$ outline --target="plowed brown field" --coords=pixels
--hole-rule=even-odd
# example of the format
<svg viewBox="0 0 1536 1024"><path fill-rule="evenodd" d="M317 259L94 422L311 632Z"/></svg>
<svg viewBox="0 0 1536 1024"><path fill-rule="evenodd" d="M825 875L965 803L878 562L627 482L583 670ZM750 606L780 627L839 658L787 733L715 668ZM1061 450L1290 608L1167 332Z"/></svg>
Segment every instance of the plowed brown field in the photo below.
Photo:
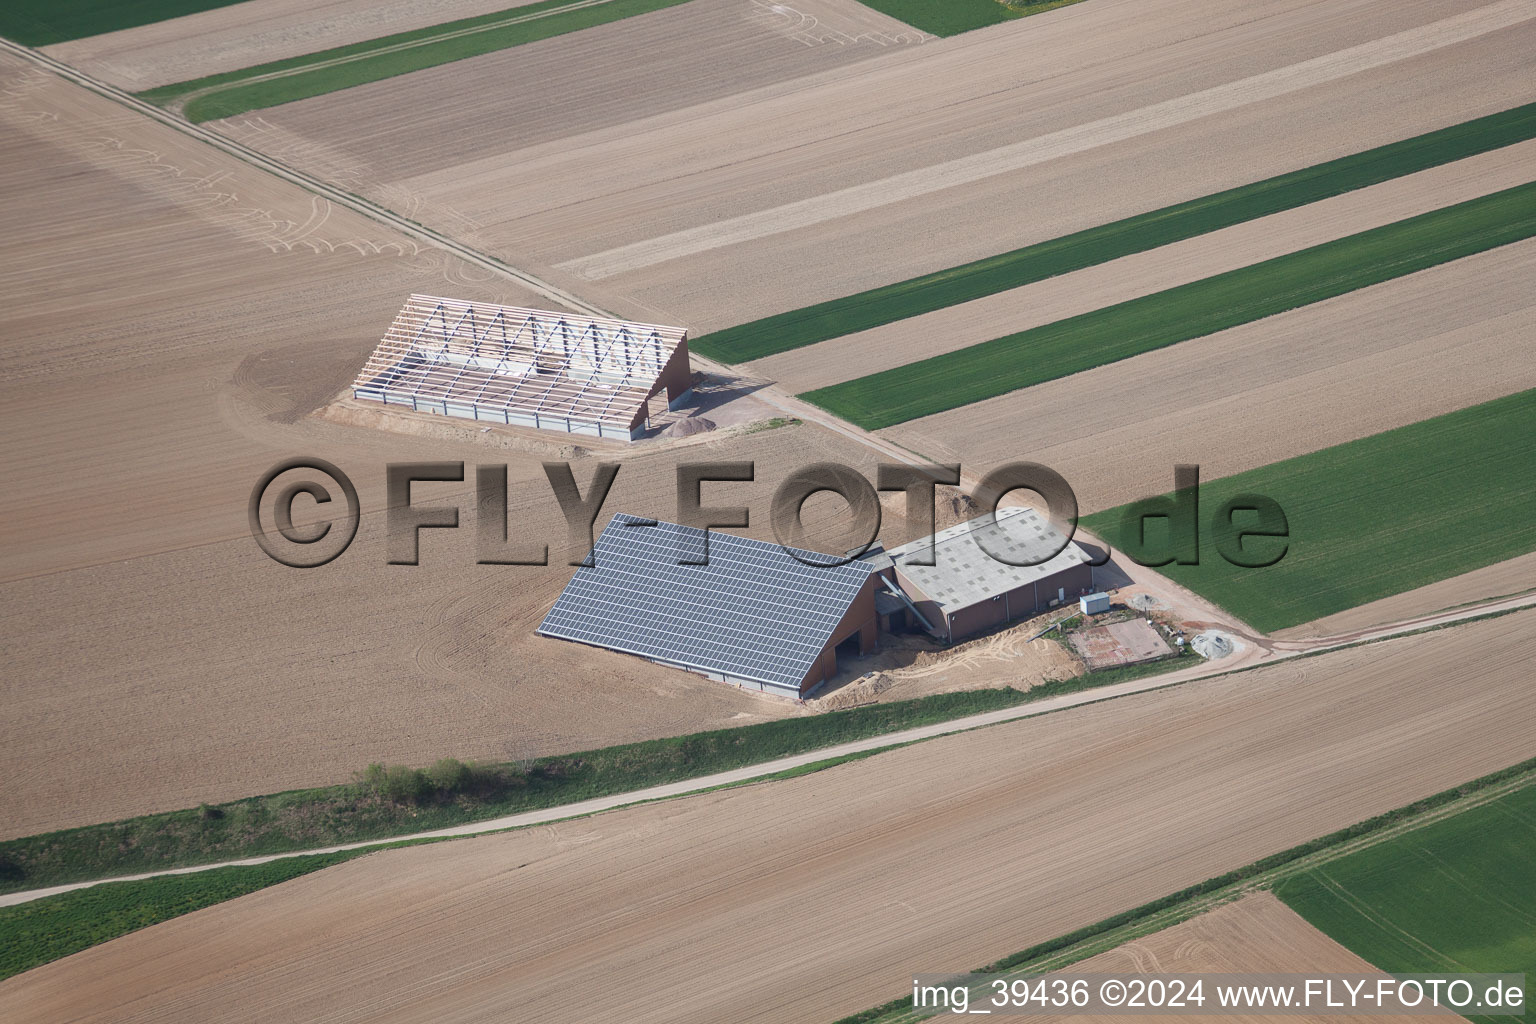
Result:
<svg viewBox="0 0 1536 1024"><path fill-rule="evenodd" d="M1069 974L1115 974L1126 978L1134 974L1211 973L1383 974L1379 970L1326 936L1268 892L1253 894L1071 966ZM1294 1020L1311 1024L1366 1024L1382 1021L1378 1015L1329 1013L1293 1015ZM1235 1012L1222 1014L1220 1019L1238 1024L1261 1024L1275 1017ZM1136 1019L1129 1015L1078 1015L1081 1024L1108 1024ZM1181 1024L1197 1024L1208 1016L1159 1014L1162 1019ZM1022 1015L1010 1018L1038 1024L1061 1020L1059 1016ZM1443 1022L1461 1019L1445 1010L1430 1017ZM1207 990L1207 1008L1214 996Z"/></svg>
<svg viewBox="0 0 1536 1024"><path fill-rule="evenodd" d="M646 86L633 86L636 106L626 121L617 96L610 126L592 128L584 93L548 94L546 117L569 125L532 140L505 118L507 96L466 62L369 86L367 108L333 97L268 110L253 130L229 128L261 146L261 132L272 131L305 167L304 145L325 148L312 164L319 174L347 173L368 195L421 206L425 220L472 230L473 242L530 268L564 267L565 282L621 307L682 320L699 332L953 265L1458 122L1536 98L1525 57L1536 44L1536 23L1527 4L1473 0L1291 0L1256 8L1177 0L1099 0L729 96L716 93L663 111L645 105ZM511 123L508 131L464 133L466 124Z"/></svg>
<svg viewBox="0 0 1536 1024"><path fill-rule="evenodd" d="M1536 652L1536 614L1524 613L1088 706L907 747L809 776L641 807L505 835L377 854L145 930L0 983L0 1015L10 1019L203 1021L214 1006L225 1021L357 1020L808 1021L829 1019L899 995L915 972L960 971L1536 754L1536 700L1527 669Z"/></svg>

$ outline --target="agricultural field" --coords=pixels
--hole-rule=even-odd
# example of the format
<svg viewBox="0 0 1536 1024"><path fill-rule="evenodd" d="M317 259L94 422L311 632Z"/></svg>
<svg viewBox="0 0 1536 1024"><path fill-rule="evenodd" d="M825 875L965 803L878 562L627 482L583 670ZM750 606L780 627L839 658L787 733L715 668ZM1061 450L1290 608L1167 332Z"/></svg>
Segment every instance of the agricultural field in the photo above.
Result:
<svg viewBox="0 0 1536 1024"><path fill-rule="evenodd" d="M1467 602L1525 594L1536 588L1536 551L1371 602L1274 633L1277 638L1290 640L1346 634L1380 623L1405 621L1446 609L1464 606Z"/></svg>
<svg viewBox="0 0 1536 1024"><path fill-rule="evenodd" d="M1384 973L1323 934L1270 893L1260 891L1083 959L1074 960L1063 973L1110 975L1125 978L1137 975L1274 973L1361 974ZM835 1024L908 1024L934 1018L912 1011L909 997L885 1013L849 1016ZM1334 1012L1312 1014L1296 1013L1290 1016L1317 1024L1369 1024L1371 1015ZM1084 1024L1107 1024L1125 1017L1080 1012L1072 1015ZM1165 1011L1158 1016L1178 1024L1196 1024L1206 1016ZM1059 1020L1060 1016L1019 1011L1009 1016L1035 1024ZM1221 1015L1221 1019L1260 1022L1268 1017L1237 1012ZM971 1007L983 1008L993 991L972 991ZM1445 1022L1460 1019L1448 1012L1429 1017ZM1207 989L1207 1005L1217 997Z"/></svg>
<svg viewBox="0 0 1536 1024"><path fill-rule="evenodd" d="M1536 391L1525 391L1459 411L1229 477L1200 481L1200 517L1210 517L1228 501L1257 493L1278 502L1288 523L1289 539L1256 537L1240 545L1241 560L1262 562L1283 551L1283 558L1264 567L1244 568L1217 554L1214 520L1200 520L1199 564L1169 564L1162 571L1264 632L1280 629L1526 554L1536 548L1536 510L1529 501L1530 482L1536 472ZM1137 515L1151 506L1136 503L1085 517L1082 524L1117 548L1149 561L1174 555L1165 520L1149 520L1142 535ZM1264 530L1281 525L1240 513L1233 521L1241 528Z"/></svg>
<svg viewBox="0 0 1536 1024"><path fill-rule="evenodd" d="M1207 480L1228 476L1536 387L1536 364L1522 357L1536 322L1536 294L1521 286L1536 255L1536 240L1527 240L1219 333L881 431L881 437L937 460L962 462L977 471L1024 457L1049 465L1068 478L1083 512L1100 511L1171 489L1174 464L1196 461Z"/></svg>
<svg viewBox="0 0 1536 1024"><path fill-rule="evenodd" d="M1529 164L1536 159L1535 139L1282 212L982 298L748 363L746 367L796 394L829 387L921 362L939 366L945 353L959 353L987 342L1056 324L1244 268L1530 182ZM1168 361L1180 361L1180 353L1167 352ZM1287 353L1277 353L1271 362L1283 362Z"/></svg>
<svg viewBox="0 0 1536 1024"><path fill-rule="evenodd" d="M237 3L238 0L101 0L16 0L0 11L0 35L30 46L40 46L147 24Z"/></svg>
<svg viewBox="0 0 1536 1024"><path fill-rule="evenodd" d="M805 393L805 399L871 431L966 405L1257 320L1536 235L1536 183L1530 183L1194 282L925 360Z"/></svg>
<svg viewBox="0 0 1536 1024"><path fill-rule="evenodd" d="M693 339L693 347L702 354L731 363L748 362L944 309L1272 215L1536 138L1536 103L1478 119L1174 206L1145 213L972 263L729 328Z"/></svg>
<svg viewBox="0 0 1536 1024"><path fill-rule="evenodd" d="M687 0L544 0L507 11L447 23L149 90L142 94L146 100L179 108L190 121L200 122L303 99L545 39L682 4Z"/></svg>
<svg viewBox="0 0 1536 1024"><path fill-rule="evenodd" d="M224 867L192 875L172 875L136 882L110 883L19 906L0 908L0 980L126 933L250 893L350 859L349 853L290 858L255 866Z"/></svg>
<svg viewBox="0 0 1536 1024"><path fill-rule="evenodd" d="M1328 936L1383 970L1396 973L1441 971L1525 974L1528 980L1536 976L1536 939L1529 910L1536 895L1536 786L1526 786L1453 816L1360 851L1284 881L1275 891L1281 900Z"/></svg>
<svg viewBox="0 0 1536 1024"><path fill-rule="evenodd" d="M1536 761L1530 759L1305 843L974 969L975 976L1002 974L1009 979L1143 974L1150 980L1168 973L1337 974L1387 975L1380 963L1395 963L1391 970L1402 975L1446 971L1518 972L1525 954L1503 949L1494 954L1495 968L1451 960L1332 882L1332 872L1337 865L1394 863L1390 893L1399 900L1428 874L1455 875L1468 850L1482 851L1482 834L1473 830L1493 813L1494 848L1506 857L1487 871L1472 870L1461 882L1525 870L1530 854L1498 841L1511 832L1529 831L1533 821L1514 805L1529 803ZM1303 904L1326 890L1320 901L1359 924L1365 918L1374 937L1389 936L1400 954L1371 963L1323 933L1284 901ZM932 1017L907 996L841 1019L835 1024L907 1024ZM1509 929L1510 904L1502 898L1505 890L1496 879L1482 912L1491 912L1495 932ZM1433 933L1467 914L1464 893L1435 907ZM970 986L970 1005L986 1006L996 991L977 977ZM1219 978L1201 989L1199 1003L1208 1011L1223 1001ZM1236 1008L1222 1017L1261 1020L1268 1015ZM1421 1011L1446 1020L1460 1019L1453 1011L1426 1007ZM1455 834L1454 854L1442 860L1444 834ZM1364 1020L1370 1015L1335 1011L1330 1016ZM1170 1015L1177 1019L1197 1019L1196 1012ZM1414 917L1431 913L1416 905ZM1032 1019L1054 1019L1042 1013Z"/></svg>
<svg viewBox="0 0 1536 1024"><path fill-rule="evenodd" d="M237 1019L306 1019L341 1000L362 1016L409 1007L443 1021L505 1016L686 1021L837 1018L901 994L913 969L964 969L1057 936L1273 853L1531 757L1536 708L1526 669L1536 649L1530 612L1096 704L918 744L795 779L632 808L575 822L373 855L135 933L0 983L0 1016L96 1020L124 1000L158 1021L202 1019L210 1002L239 1008ZM1476 658L1476 699L1447 700L1445 685ZM595 962L603 963L609 985L577 985Z"/></svg>
<svg viewBox="0 0 1536 1024"><path fill-rule="evenodd" d="M121 30L109 31L43 47L45 53L132 93L249 67L456 20L511 10L542 0L441 0L427 5L417 0L335 0L319 5L303 0L242 0L236 3Z"/></svg>
<svg viewBox="0 0 1536 1024"><path fill-rule="evenodd" d="M941 4L928 0L869 0L868 5L935 35L946 36L997 24L1010 19L1067 5L1080 0L945 0Z"/></svg>
<svg viewBox="0 0 1536 1024"><path fill-rule="evenodd" d="M1523 0L708 0L63 0L0 11L0 190L7 220L0 356L0 593L8 623L0 698L0 1020L293 1020L874 1021L921 971L1057 968L1068 954L1113 971L1392 970L1439 966L1536 973L1528 905L1536 756L1536 511L1536 289L1536 4ZM688 621L735 624L705 591L620 600L574 643L536 634L558 596L593 605L574 574L592 543L555 497L563 463L583 496L616 465L599 513L687 521L685 464L749 462L751 474L708 475L697 502L755 540L784 542L780 485L812 464L845 466L872 483L893 462L961 464L925 524L886 486L876 538L889 547L976 517L975 481L1007 461L1048 464L1074 487L1087 548L1108 542L1113 562L1036 586L1031 612L963 597L1007 620L958 642L920 632L901 591L854 575L830 597L798 566L751 565L742 610L771 623L777 572L801 584L778 625L831 629L797 701L725 684L741 666L704 663ZM565 311L685 329L693 375L668 374L630 442L387 407L367 398L410 373L558 418L544 390L572 383L604 414L644 399L633 367L664 359L641 336L589 337L493 338L496 323L550 324ZM355 542L332 561L297 570L262 553L260 477L295 456L339 466L361 505ZM1075 600L1096 590L1167 659L1090 673L1065 634L1093 621ZM1131 525L1188 462L1200 464L1198 564L1156 564L1175 538ZM465 319L420 327L416 352L353 380L408 298L437 294ZM804 546L858 557L852 502L823 491L799 507ZM1260 494L1285 511L1286 538L1232 539L1211 516ZM334 525L325 496L290 486L298 532ZM520 564L486 551L497 540L547 542L545 564ZM401 503L453 514L453 527L401 531ZM484 466L506 469L504 522L475 484ZM448 462L400 496L390 466ZM618 652L644 633L670 645L656 662ZM481 323L466 303L547 309ZM637 573L667 557L638 540Z"/></svg>
<svg viewBox="0 0 1536 1024"><path fill-rule="evenodd" d="M1152 0L1128 23L1119 5L1085 3L914 47L887 48L868 59L742 91L691 96L687 88L663 105L641 93L629 118L620 99L605 99L596 125L585 92L552 90L543 115L556 123L531 135L472 131L532 89L523 64L538 47L593 45L611 26L510 51L214 123L221 132L387 203L631 315L690 324L696 335L898 282L1235 188L1509 109L1536 99L1517 64L1536 27L1521 8L1473 3L1285 5L1255 17L1180 0ZM437 111L432 124L418 126L405 110Z"/></svg>
<svg viewBox="0 0 1536 1024"><path fill-rule="evenodd" d="M502 761L783 718L798 708L614 653L588 651L581 687L560 681L573 652L531 634L571 572L564 560L565 524L548 493L540 461L569 458L584 485L598 457L567 443L478 436L471 427L432 423L410 435L313 416L345 388L405 297L414 290L547 306L547 301L286 185L78 89L0 58L8 99L0 110L13 243L0 260L19 293L5 312L7 411L30 425L7 433L3 599L13 615L3 770L30 781L0 800L4 838L344 780L373 760L424 765L444 755ZM420 567L386 565L383 466L388 461L443 458L506 463L523 523L552 537L552 566L476 568L471 528L426 538ZM275 461L296 454L318 454L354 475L366 514L355 547L330 567L302 573L273 564L250 541L243 512L254 480ZM754 459L770 481L810 454L872 469L872 460L840 436L806 423L720 441L726 458ZM657 448L620 474L606 508L674 514L673 465L688 449ZM765 533L770 486L741 493ZM468 494L469 484L429 490L440 501ZM96 622L88 643L70 640L78 621ZM59 232L61 215L93 228Z"/></svg>

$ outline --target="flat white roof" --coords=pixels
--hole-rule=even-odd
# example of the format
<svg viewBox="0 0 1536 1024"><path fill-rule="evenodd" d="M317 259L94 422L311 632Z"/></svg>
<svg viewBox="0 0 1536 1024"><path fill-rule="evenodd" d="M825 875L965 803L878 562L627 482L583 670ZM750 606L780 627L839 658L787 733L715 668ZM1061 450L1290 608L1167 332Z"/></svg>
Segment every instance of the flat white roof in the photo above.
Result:
<svg viewBox="0 0 1536 1024"><path fill-rule="evenodd" d="M1076 543L1069 543L1053 557L1034 565L1010 565L991 556L976 539L982 535L989 548L1019 562L1036 560L1063 546L1065 536L1033 508L999 508L994 521L984 516L887 551L898 570L949 613L1036 582L1090 560ZM934 549L934 566L911 564L913 556L926 557L931 542Z"/></svg>

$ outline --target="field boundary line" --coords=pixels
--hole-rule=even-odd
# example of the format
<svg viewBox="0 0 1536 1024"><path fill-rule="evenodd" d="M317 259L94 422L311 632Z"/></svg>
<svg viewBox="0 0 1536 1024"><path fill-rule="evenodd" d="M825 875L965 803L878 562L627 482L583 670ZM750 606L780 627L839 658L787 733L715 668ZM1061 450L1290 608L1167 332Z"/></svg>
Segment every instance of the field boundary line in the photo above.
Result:
<svg viewBox="0 0 1536 1024"><path fill-rule="evenodd" d="M0 895L0 908L107 883L195 873L230 866L254 866L288 858L385 848L410 843L474 836L569 820L611 810L750 783L823 762L1062 711L1226 675L1233 675L1299 658L1443 627L1466 621L1536 607L1536 593L1338 637L1322 638L1306 649L1273 650L1259 662L1228 668L1211 661L1191 668L1110 685L849 742L691 779L420 833L91 880Z"/></svg>

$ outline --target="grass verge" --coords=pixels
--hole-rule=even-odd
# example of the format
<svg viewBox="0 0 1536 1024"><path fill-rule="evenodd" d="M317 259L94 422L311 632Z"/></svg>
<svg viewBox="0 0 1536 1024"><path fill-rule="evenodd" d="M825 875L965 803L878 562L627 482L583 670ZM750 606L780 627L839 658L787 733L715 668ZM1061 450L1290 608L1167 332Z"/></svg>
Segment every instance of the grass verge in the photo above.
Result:
<svg viewBox="0 0 1536 1024"><path fill-rule="evenodd" d="M1170 289L807 393L799 396L866 429L876 429L945 411L1275 315L1536 235L1536 186L1533 182Z"/></svg>
<svg viewBox="0 0 1536 1024"><path fill-rule="evenodd" d="M181 101L183 115L194 124L319 95L529 43L677 5L688 0L547 0L541 3L411 31L145 91L139 97L163 107Z"/></svg>
<svg viewBox="0 0 1536 1024"><path fill-rule="evenodd" d="M27 46L38 47L117 30L125 29L234 4L242 0L10 0L0 7L0 35Z"/></svg>
<svg viewBox="0 0 1536 1024"><path fill-rule="evenodd" d="M463 765L449 759L424 771L372 765L352 784L288 792L37 835L0 842L0 892L13 892L81 881L395 837L637 790L760 763L845 743L1163 673L1198 662L1196 655L1048 681L1023 692L1009 688L957 692L538 759L526 764Z"/></svg>
<svg viewBox="0 0 1536 1024"><path fill-rule="evenodd" d="M355 852L282 859L263 865L218 868L202 872L137 881L114 882L0 909L0 980L139 929L351 859Z"/></svg>
<svg viewBox="0 0 1536 1024"><path fill-rule="evenodd" d="M1420 828L1430 828L1487 805L1483 794L1500 786L1509 791L1494 802L1513 794L1536 794L1536 759L1532 759L1270 856L1188 888L974 969L973 973L1036 974L1059 969L1136 938L1176 924L1246 892L1286 885L1288 880L1357 853L1398 841L1401 836L1410 842ZM910 994L839 1020L835 1024L888 1024L928 1018L913 1015ZM1447 813L1447 809L1463 801L1473 805L1463 812ZM1421 962L1414 970L1436 969ZM1529 862L1529 851L1521 856Z"/></svg>
<svg viewBox="0 0 1536 1024"><path fill-rule="evenodd" d="M1536 785L1511 792L1472 809L1285 879L1274 889L1276 895L1329 937L1388 973L1457 972L1524 973L1528 980L1536 978L1536 866ZM1496 1021L1504 1018L1472 1016L1472 1020Z"/></svg>
<svg viewBox="0 0 1536 1024"><path fill-rule="evenodd" d="M1269 633L1521 555L1536 548L1536 507L1529 499L1536 476L1536 390L1524 392L1200 485L1196 520L1201 529L1198 564L1163 566L1159 571L1223 607L1256 628ZM1279 503L1288 521L1289 545L1279 563L1259 568L1238 567L1219 555L1213 540L1216 515L1224 503L1245 494L1265 495ZM1144 501L1086 516L1081 523L1116 548L1148 562L1165 556L1166 520L1148 519L1145 544L1139 543L1138 515L1149 507ZM1278 551L1279 539L1257 538L1241 545L1256 560Z"/></svg>
<svg viewBox="0 0 1536 1024"><path fill-rule="evenodd" d="M476 766L469 784L431 789L411 776L399 779L397 788L387 789L406 769L390 769L389 779L282 793L15 839L0 843L0 893L86 880L401 836L675 782L915 727L1012 706L1061 692L1049 684L1026 693L1010 689L960 692L543 758L524 765ZM1096 673L1091 685L1110 681Z"/></svg>
<svg viewBox="0 0 1536 1024"><path fill-rule="evenodd" d="M146 880L112 882L0 909L0 979L118 936L373 851L361 850L334 854L297 856L257 866L235 866ZM106 850L104 843L119 842L118 854L137 849L137 864L153 857L163 867L195 855L206 864L210 823L217 822L219 832L245 820L244 855L276 852L294 837L281 831L283 818L313 819L325 804L360 800L359 786L292 793L54 833L0 844L0 878L6 889L38 887L97 876L74 870L71 855L126 870L122 860ZM1025 693L1009 689L948 694L765 725L771 727L832 720L832 727L815 730L821 746L1153 675L1188 663L1183 659L1047 682ZM750 727L542 760L527 772L528 779L575 779L563 770L568 759L605 761L610 772L626 759L615 752L663 754L662 761L719 753L719 740L765 727ZM833 757L723 788L796 778L876 755L901 744ZM735 759L743 747L760 752L743 764L795 752L779 738L761 734L754 743L736 744ZM409 815L406 825L396 818L391 836L445 824L442 813L433 824L414 816L422 808L394 808ZM651 778L644 785L716 771L730 765L723 761ZM507 805L482 814L462 805L446 816L446 824L507 813ZM596 764L587 764L586 796L606 773ZM346 834L332 834L335 841L357 836L358 821ZM251 821L270 817L267 836ZM174 854L176 837L185 846L179 859ZM31 863L30 878L20 867ZM560 764L551 777L545 771Z"/></svg>
<svg viewBox="0 0 1536 1024"><path fill-rule="evenodd" d="M707 334L689 341L695 352L732 364L749 361L934 311L1301 206L1536 137L1536 107L1534 103L1186 202L1116 221L956 267Z"/></svg>

